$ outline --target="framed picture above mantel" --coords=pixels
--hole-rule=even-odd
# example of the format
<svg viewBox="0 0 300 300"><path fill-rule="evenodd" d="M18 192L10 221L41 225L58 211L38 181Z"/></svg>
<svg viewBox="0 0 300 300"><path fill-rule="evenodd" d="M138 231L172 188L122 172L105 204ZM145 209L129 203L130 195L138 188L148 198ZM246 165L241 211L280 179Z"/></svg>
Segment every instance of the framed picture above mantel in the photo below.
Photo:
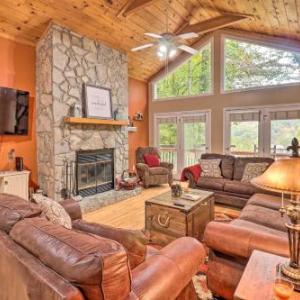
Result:
<svg viewBox="0 0 300 300"><path fill-rule="evenodd" d="M113 119L113 110L112 105L111 90L107 88L97 86L89 84L84 84L84 96L85 108L84 106L85 117L89 118L106 119Z"/></svg>

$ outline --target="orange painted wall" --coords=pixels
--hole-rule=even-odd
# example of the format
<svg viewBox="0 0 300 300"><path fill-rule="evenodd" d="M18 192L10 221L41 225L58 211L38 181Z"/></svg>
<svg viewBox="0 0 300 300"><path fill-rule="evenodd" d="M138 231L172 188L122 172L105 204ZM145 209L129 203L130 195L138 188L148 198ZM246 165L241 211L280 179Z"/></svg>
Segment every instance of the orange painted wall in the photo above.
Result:
<svg viewBox="0 0 300 300"><path fill-rule="evenodd" d="M30 93L29 131L28 136L0 136L0 170L8 169L8 164L7 155L11 148L16 150L16 156L23 156L25 168L31 170L31 179L33 183L37 183L37 173L36 150L35 125L35 74L35 48L31 46L20 44L14 41L0 37L0 86L14 88L31 92Z"/></svg>
<svg viewBox="0 0 300 300"><path fill-rule="evenodd" d="M129 116L132 118L136 112L142 112L144 116L144 121L134 121L134 125L138 128L136 132L128 132L129 138L129 168L131 171L135 163L135 151L139 146L144 147L149 145L149 131L148 108L148 87L147 83L130 78L129 79Z"/></svg>

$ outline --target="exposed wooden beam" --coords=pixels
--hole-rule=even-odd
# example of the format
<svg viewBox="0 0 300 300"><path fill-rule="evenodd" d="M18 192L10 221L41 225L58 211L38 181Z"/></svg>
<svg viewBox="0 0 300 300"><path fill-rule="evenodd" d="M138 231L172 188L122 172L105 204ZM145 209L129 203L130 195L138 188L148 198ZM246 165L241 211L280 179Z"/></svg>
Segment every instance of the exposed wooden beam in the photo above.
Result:
<svg viewBox="0 0 300 300"><path fill-rule="evenodd" d="M192 32L203 34L220 29L242 21L248 18L249 18L249 16L239 15L223 15L208 20L197 23L192 25L188 24L181 26L177 33L178 34Z"/></svg>
<svg viewBox="0 0 300 300"><path fill-rule="evenodd" d="M136 12L137 11L142 9L151 4L155 1L158 1L156 0L129 0L123 7L120 11L117 16L119 17L121 16L126 17Z"/></svg>

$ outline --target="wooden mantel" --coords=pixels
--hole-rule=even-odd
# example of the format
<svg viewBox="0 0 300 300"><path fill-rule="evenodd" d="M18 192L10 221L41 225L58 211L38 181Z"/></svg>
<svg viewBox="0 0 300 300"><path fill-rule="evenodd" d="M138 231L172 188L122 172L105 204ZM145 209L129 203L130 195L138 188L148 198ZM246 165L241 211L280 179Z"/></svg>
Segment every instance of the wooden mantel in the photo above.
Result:
<svg viewBox="0 0 300 300"><path fill-rule="evenodd" d="M83 124L98 125L102 125L121 126L127 126L129 125L129 121L127 120L110 120L90 118L76 117L65 117L64 120L65 123L74 124Z"/></svg>

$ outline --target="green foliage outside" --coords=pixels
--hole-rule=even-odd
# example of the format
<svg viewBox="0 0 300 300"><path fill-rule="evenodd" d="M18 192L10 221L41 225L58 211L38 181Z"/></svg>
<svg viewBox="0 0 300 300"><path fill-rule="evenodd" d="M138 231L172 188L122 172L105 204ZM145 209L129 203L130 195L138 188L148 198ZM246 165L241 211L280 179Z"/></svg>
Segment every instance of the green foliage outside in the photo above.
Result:
<svg viewBox="0 0 300 300"><path fill-rule="evenodd" d="M236 152L234 151L253 152L254 150L254 145L258 145L258 122L256 121L249 121L247 122L231 122L231 138L230 145L235 147L231 147L231 151Z"/></svg>
<svg viewBox="0 0 300 300"><path fill-rule="evenodd" d="M197 95L211 91L211 58L212 54L211 47L210 43L200 50L199 53L193 56L186 62L176 69L176 70L169 74L163 79L156 83L155 88L156 94L156 98L160 99L172 97L188 96Z"/></svg>
<svg viewBox="0 0 300 300"><path fill-rule="evenodd" d="M285 84L289 83L300 82L300 54L276 49L231 39L225 39L225 79L224 86L226 91L271 85Z"/></svg>
<svg viewBox="0 0 300 300"><path fill-rule="evenodd" d="M276 144L276 153L286 153L286 148L291 144L291 140L296 137L300 140L300 119L295 119L293 120L275 120L271 121L271 153L273 153L273 148ZM258 146L258 121L250 121L248 122L231 122L231 145L234 145L236 147L232 147L232 151L245 152L254 152L254 145Z"/></svg>

